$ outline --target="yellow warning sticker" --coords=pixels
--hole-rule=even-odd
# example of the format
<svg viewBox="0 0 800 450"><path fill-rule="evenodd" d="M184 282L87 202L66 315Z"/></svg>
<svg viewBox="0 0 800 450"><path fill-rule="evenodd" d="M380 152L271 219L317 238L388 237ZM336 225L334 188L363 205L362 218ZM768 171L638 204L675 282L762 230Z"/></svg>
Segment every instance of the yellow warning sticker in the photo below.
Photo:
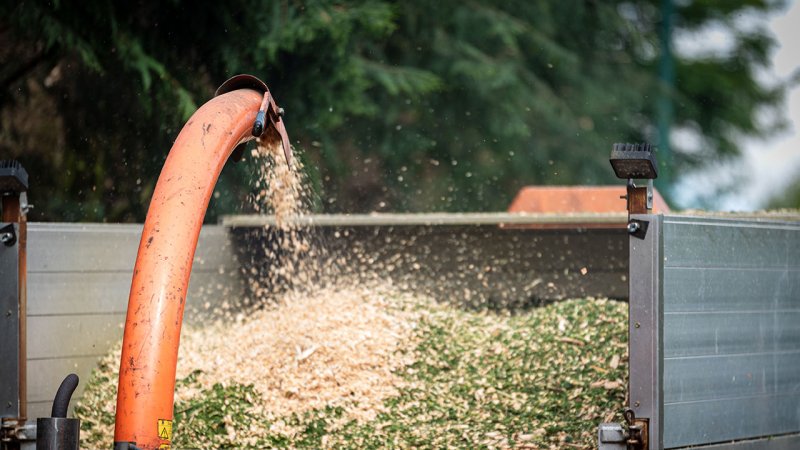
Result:
<svg viewBox="0 0 800 450"><path fill-rule="evenodd" d="M162 419L158 419L158 434L160 439L170 441L172 437L172 420ZM166 449L169 448L169 444L163 444L161 448L163 448L163 445L167 445Z"/></svg>

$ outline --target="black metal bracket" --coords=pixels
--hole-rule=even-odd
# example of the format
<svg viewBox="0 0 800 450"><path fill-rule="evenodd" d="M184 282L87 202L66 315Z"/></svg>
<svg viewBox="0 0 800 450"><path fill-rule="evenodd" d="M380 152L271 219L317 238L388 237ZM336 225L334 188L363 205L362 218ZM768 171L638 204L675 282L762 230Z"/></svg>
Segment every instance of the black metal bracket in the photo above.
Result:
<svg viewBox="0 0 800 450"><path fill-rule="evenodd" d="M15 229L13 224L8 224L0 229L0 243L8 247L13 246L17 242L17 238Z"/></svg>
<svg viewBox="0 0 800 450"><path fill-rule="evenodd" d="M631 219L628 223L627 227L629 234L639 239L645 239L648 228L650 222L636 219Z"/></svg>

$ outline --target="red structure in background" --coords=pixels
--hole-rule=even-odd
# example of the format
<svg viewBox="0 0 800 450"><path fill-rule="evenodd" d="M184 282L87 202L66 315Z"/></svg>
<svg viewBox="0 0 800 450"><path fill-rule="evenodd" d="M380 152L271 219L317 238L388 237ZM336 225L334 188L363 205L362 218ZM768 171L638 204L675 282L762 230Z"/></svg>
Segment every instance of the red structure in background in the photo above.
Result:
<svg viewBox="0 0 800 450"><path fill-rule="evenodd" d="M568 216L573 215L587 215L587 221L579 223L572 221L568 224L557 224L523 225L527 227L548 228L611 228L625 227L627 223L626 196L626 186L526 186L519 191L509 207L507 212L514 213L547 214ZM658 191L654 190L653 207L653 213L669 213L670 209ZM603 215L620 214L620 223L595 223L589 219L592 214Z"/></svg>

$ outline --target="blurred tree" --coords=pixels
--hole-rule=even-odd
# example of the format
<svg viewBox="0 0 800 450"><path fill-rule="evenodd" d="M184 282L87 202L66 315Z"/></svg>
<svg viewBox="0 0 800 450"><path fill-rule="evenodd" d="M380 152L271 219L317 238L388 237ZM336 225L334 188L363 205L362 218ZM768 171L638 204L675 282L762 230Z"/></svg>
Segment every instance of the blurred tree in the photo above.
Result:
<svg viewBox="0 0 800 450"><path fill-rule="evenodd" d="M774 196L768 203L767 207L771 209L778 209L785 208L789 209L800 210L800 172L794 177L794 181L787 186L781 193Z"/></svg>
<svg viewBox="0 0 800 450"><path fill-rule="evenodd" d="M740 136L770 134L775 126L756 119L761 113L782 103L784 86L766 87L757 81L754 72L767 65L774 42L766 30L739 31L738 16L776 11L782 4L767 0L720 1L696 0L675 4L675 33L693 33L712 25L730 31L734 41L726 51L696 56L676 55L674 90L660 84L656 73L661 0L564 2L420 0L320 0L311 2L240 0L225 2L115 2L99 0L28 2L0 4L0 156L20 158L32 174L32 198L38 207L33 219L142 221L160 166L183 121L232 73L253 73L265 79L286 111L290 136L306 158L325 211L413 210L502 210L523 184L584 184L616 182L606 160L611 142L655 139L655 100L660 93L674 100L674 127L696 134L703 144L700 148L673 147L674 172L738 153ZM251 162L225 168L209 217L240 210Z"/></svg>

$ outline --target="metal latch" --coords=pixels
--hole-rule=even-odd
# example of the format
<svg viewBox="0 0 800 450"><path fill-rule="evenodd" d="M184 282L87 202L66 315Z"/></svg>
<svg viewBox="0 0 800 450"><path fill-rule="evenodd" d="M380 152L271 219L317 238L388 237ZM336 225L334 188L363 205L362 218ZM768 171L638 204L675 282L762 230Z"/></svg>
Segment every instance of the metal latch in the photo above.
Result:
<svg viewBox="0 0 800 450"><path fill-rule="evenodd" d="M598 429L598 450L649 450L648 433L648 419L637 419L632 409L627 409L624 413L624 417L626 421L625 425L617 423L601 423Z"/></svg>
<svg viewBox="0 0 800 450"><path fill-rule="evenodd" d="M628 428L627 445L627 450L644 450L649 448L648 429L649 419L636 419L633 409L627 408L624 413L624 417Z"/></svg>

